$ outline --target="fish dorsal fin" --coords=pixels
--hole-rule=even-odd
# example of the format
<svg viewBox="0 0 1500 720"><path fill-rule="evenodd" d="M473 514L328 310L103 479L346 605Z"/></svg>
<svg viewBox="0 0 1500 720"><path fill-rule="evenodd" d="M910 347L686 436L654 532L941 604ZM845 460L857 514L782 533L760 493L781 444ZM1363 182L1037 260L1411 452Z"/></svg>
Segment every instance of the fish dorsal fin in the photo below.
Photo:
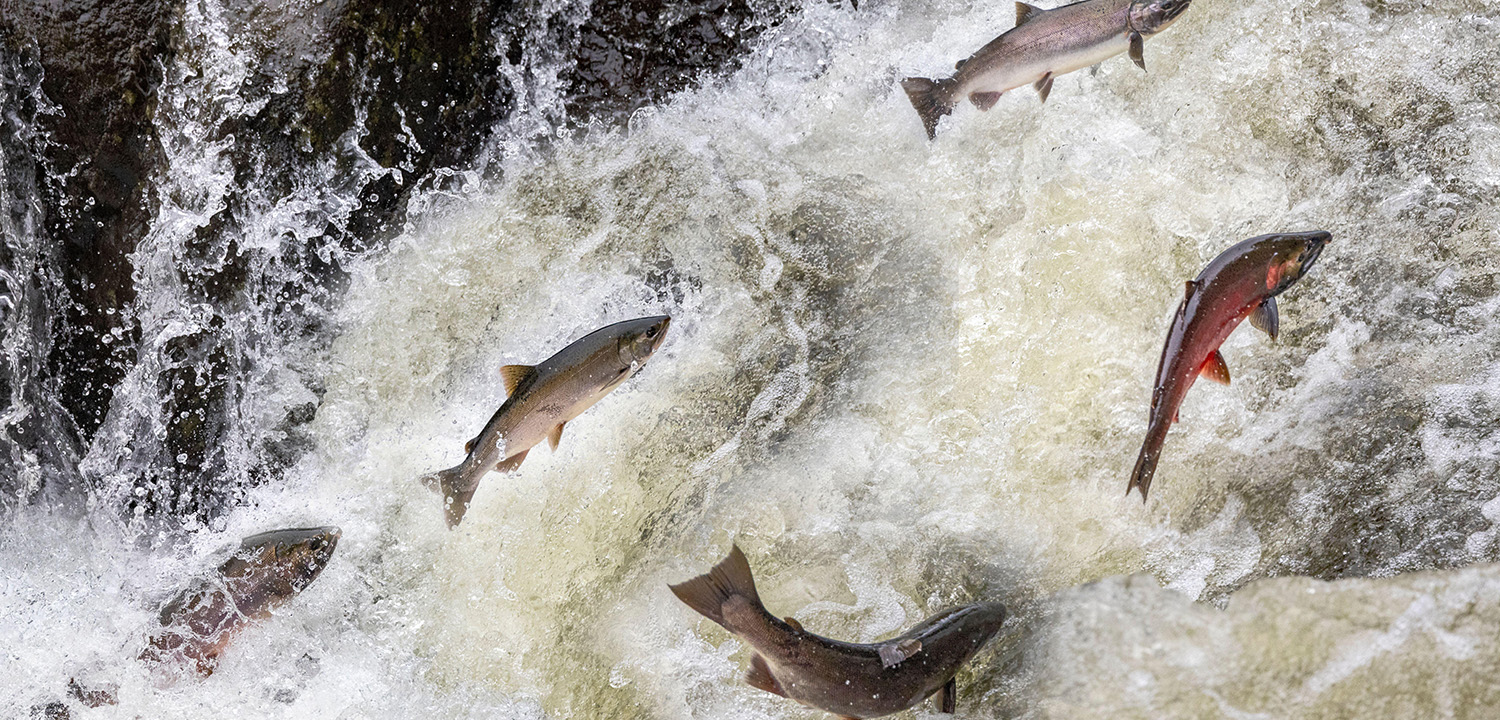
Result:
<svg viewBox="0 0 1500 720"><path fill-rule="evenodd" d="M746 682L753 687L779 696L786 697L785 693L780 684L771 673L767 664L763 657L758 654L752 654L751 661L751 666L746 676Z"/></svg>
<svg viewBox="0 0 1500 720"><path fill-rule="evenodd" d="M794 617L788 616L783 618L784 622L798 632L804 632L803 626Z"/></svg>
<svg viewBox="0 0 1500 720"><path fill-rule="evenodd" d="M507 396L513 395L516 389L524 380L535 372L534 366L520 365L507 365L500 368L500 372L503 384L506 390Z"/></svg>
<svg viewBox="0 0 1500 720"><path fill-rule="evenodd" d="M1200 368L1199 374L1203 377L1226 386L1230 384L1230 375L1228 367L1219 351L1215 350L1208 357Z"/></svg>
<svg viewBox="0 0 1500 720"><path fill-rule="evenodd" d="M1185 288L1184 301L1190 300L1196 293L1199 288L1198 286L1198 282L1194 280L1190 280L1185 282Z"/></svg>
<svg viewBox="0 0 1500 720"><path fill-rule="evenodd" d="M472 453L473 449L477 444L479 440L479 436L466 442L464 446L464 450L466 454Z"/></svg>
<svg viewBox="0 0 1500 720"><path fill-rule="evenodd" d="M1277 339L1279 330L1279 318L1278 309L1274 298L1267 298L1249 315L1252 326L1266 333L1273 341Z"/></svg>
<svg viewBox="0 0 1500 720"><path fill-rule="evenodd" d="M1028 21L1044 12L1042 9L1026 3L1017 1L1016 4L1016 26L1022 25Z"/></svg>
<svg viewBox="0 0 1500 720"><path fill-rule="evenodd" d="M554 452L557 449L565 423L559 423L548 433L547 438L551 448Z"/></svg>
<svg viewBox="0 0 1500 720"><path fill-rule="evenodd" d="M921 651L923 645L919 639L909 638L904 640L887 642L879 646L878 652L883 668L893 667Z"/></svg>

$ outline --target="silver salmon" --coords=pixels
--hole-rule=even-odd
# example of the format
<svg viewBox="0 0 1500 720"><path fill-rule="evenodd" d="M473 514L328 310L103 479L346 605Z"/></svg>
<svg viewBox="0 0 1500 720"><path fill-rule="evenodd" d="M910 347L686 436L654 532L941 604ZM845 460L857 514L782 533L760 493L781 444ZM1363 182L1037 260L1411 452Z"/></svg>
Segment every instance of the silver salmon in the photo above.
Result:
<svg viewBox="0 0 1500 720"><path fill-rule="evenodd" d="M947 79L907 78L901 84L920 117L930 140L935 138L937 125L965 96L979 109L988 111L1006 91L1031 84L1045 103L1055 77L1091 66L1125 52L1144 70L1143 40L1165 29L1187 9L1191 0L1084 0L1047 11L1018 1L1016 25L955 66L956 73Z"/></svg>
<svg viewBox="0 0 1500 720"><path fill-rule="evenodd" d="M1147 435L1125 493L1138 488L1145 503L1162 446L1172 424L1176 422L1180 406L1197 377L1202 376L1226 385L1231 381L1228 368L1218 348L1245 318L1274 340L1279 333L1279 315L1275 298L1311 269L1331 235L1324 230L1256 236L1236 244L1217 256L1195 279L1186 283L1184 298L1178 306L1160 358L1152 396Z"/></svg>
<svg viewBox="0 0 1500 720"><path fill-rule="evenodd" d="M998 632L1007 615L1000 603L980 603L946 610L930 617L898 637L872 644L847 643L810 633L792 618L780 619L769 613L760 601L747 560L736 545L726 559L706 574L669 587L685 604L748 643L754 650L746 680L751 686L845 718L871 718L899 712L937 694L942 712L953 713L956 706L956 673Z"/></svg>
<svg viewBox="0 0 1500 720"><path fill-rule="evenodd" d="M536 366L510 365L501 368L501 376L508 397L476 437L465 445L466 459L459 465L424 477L422 482L445 496L445 519L450 528L459 525L482 478L491 471L506 473L518 469L531 448L546 439L555 451L566 423L574 419L638 371L662 344L671 320L668 316L655 316L619 322L591 332Z"/></svg>

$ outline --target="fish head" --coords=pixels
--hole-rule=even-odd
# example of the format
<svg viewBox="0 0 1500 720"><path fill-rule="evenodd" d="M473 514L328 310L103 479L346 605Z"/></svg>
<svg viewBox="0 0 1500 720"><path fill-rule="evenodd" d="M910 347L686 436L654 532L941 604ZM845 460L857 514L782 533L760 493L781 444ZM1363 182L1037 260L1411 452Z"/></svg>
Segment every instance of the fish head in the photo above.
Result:
<svg viewBox="0 0 1500 720"><path fill-rule="evenodd" d="M654 316L618 323L617 348L617 357L619 373L614 383L621 382L639 369L660 347L665 337L671 321L668 316Z"/></svg>
<svg viewBox="0 0 1500 720"><path fill-rule="evenodd" d="M973 640L976 644L981 645L998 632L1008 616L1007 612L1003 604L996 602L986 602L969 606L960 619L964 634Z"/></svg>
<svg viewBox="0 0 1500 720"><path fill-rule="evenodd" d="M248 575L270 575L289 593L299 592L317 578L330 561L341 535L341 530L333 526L287 529L257 534L244 539L236 556L244 565Z"/></svg>
<svg viewBox="0 0 1500 720"><path fill-rule="evenodd" d="M1324 246L1331 238L1331 234L1325 231L1310 231L1271 235L1262 240L1261 247L1269 252L1265 282L1269 297L1274 297L1287 289L1308 272L1320 255Z"/></svg>
<svg viewBox="0 0 1500 720"><path fill-rule="evenodd" d="M1145 36L1155 35L1165 29L1181 15L1189 6L1191 0L1135 0L1131 5L1129 11L1129 25L1131 30Z"/></svg>

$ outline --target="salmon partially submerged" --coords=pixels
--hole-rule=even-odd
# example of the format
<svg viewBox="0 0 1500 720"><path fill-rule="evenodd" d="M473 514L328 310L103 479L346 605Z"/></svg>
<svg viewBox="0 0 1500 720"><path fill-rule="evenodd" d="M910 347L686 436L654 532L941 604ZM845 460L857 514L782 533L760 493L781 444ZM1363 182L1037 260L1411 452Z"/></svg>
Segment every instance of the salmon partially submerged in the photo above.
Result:
<svg viewBox="0 0 1500 720"><path fill-rule="evenodd" d="M747 560L736 545L727 558L705 575L669 587L675 595L690 607L748 643L755 650L746 680L752 686L846 718L874 718L907 709L937 694L942 712L953 713L956 705L955 674L998 632L1007 614L1000 603L981 603L950 609L934 615L898 637L872 644L846 643L810 633L792 618L780 619L768 612L760 601Z"/></svg>
<svg viewBox="0 0 1500 720"><path fill-rule="evenodd" d="M1312 266L1331 237L1325 230L1256 236L1236 244L1217 256L1195 279L1186 283L1185 294L1175 313L1160 359L1153 390L1147 434L1126 491L1138 489L1145 502L1163 444L1189 389L1200 375L1227 385L1231 375L1218 349L1245 317L1274 340L1279 331L1279 316L1275 298L1302 277Z"/></svg>
<svg viewBox="0 0 1500 720"><path fill-rule="evenodd" d="M596 330L564 348L537 366L509 365L501 368L501 375L508 397L476 437L465 444L466 457L460 465L423 477L424 484L444 495L446 522L451 529L460 523L482 478L492 471L506 473L518 469L532 447L546 439L555 451L566 423L574 419L637 372L662 344L671 320L666 316L654 316L619 322Z"/></svg>
<svg viewBox="0 0 1500 720"><path fill-rule="evenodd" d="M937 123L965 98L981 110L989 110L1006 91L1031 84L1045 103L1055 78L1128 52L1132 60L1144 70L1143 40L1164 30L1188 8L1191 0L1084 0L1046 11L1023 2L1016 2L1016 25L955 66L956 73L947 79L907 78L901 84L922 121L929 139L935 138Z"/></svg>
<svg viewBox="0 0 1500 720"><path fill-rule="evenodd" d="M331 559L341 534L336 526L271 531L244 538L240 546L216 571L179 591L159 609L157 626L138 658L163 672L162 681L169 682L185 672L205 678L213 673L223 652L243 630L270 617L273 611L300 593L318 578ZM83 682L76 678L69 681L69 694L88 708L116 704L118 687L112 683ZM43 712L68 718L67 706L60 702L39 707Z"/></svg>
<svg viewBox="0 0 1500 720"><path fill-rule="evenodd" d="M209 676L216 667L221 653L240 632L254 623L269 618L273 610L305 590L321 573L331 559L341 534L336 526L272 531L244 538L239 549L208 578L179 592L159 610L160 629L151 636L139 659L144 661L190 667L200 676Z"/></svg>

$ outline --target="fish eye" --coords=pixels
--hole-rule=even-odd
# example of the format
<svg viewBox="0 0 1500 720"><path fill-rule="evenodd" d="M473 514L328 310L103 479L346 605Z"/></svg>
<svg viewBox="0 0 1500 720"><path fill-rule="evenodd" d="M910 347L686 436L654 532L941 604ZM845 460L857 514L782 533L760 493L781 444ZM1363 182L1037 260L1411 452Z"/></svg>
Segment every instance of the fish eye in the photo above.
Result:
<svg viewBox="0 0 1500 720"><path fill-rule="evenodd" d="M659 331L657 326L653 326L647 330L645 334L648 339L655 338Z"/></svg>

